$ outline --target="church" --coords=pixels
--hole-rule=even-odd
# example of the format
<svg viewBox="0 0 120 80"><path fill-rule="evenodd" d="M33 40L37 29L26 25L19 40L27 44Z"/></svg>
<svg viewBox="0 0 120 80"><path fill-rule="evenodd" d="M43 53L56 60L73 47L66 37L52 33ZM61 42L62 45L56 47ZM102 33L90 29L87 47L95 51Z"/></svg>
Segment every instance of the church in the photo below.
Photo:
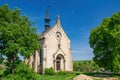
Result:
<svg viewBox="0 0 120 80"><path fill-rule="evenodd" d="M52 27L50 27L50 20L48 12L48 10L46 11L45 24L45 29L41 35L40 36L40 43L42 46L42 48L40 50L35 52L35 54L28 59L25 59L25 63L29 65L32 68L34 68L34 71L40 73L38 72L43 73L44 73L46 68L51 68L51 66L54 70L56 72L61 70L62 71L73 71L73 65L72 56L72 52L70 48L70 40L66 33L64 31L61 25L60 18L61 17L57 16L56 22L54 26Z"/></svg>

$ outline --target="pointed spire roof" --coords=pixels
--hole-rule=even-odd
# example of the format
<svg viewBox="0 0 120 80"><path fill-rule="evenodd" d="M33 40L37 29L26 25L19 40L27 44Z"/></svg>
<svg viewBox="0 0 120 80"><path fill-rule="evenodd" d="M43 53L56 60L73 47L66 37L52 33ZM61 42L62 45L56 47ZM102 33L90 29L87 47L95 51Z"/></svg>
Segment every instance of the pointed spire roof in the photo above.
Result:
<svg viewBox="0 0 120 80"><path fill-rule="evenodd" d="M45 19L49 19L49 11L48 10L49 6L48 8L47 6L46 15Z"/></svg>
<svg viewBox="0 0 120 80"><path fill-rule="evenodd" d="M60 18L59 14L57 17L56 23L57 25L61 25Z"/></svg>
<svg viewBox="0 0 120 80"><path fill-rule="evenodd" d="M45 26L45 31L46 31L50 29L50 21L48 9L50 7L47 7L45 20L45 24L44 28Z"/></svg>

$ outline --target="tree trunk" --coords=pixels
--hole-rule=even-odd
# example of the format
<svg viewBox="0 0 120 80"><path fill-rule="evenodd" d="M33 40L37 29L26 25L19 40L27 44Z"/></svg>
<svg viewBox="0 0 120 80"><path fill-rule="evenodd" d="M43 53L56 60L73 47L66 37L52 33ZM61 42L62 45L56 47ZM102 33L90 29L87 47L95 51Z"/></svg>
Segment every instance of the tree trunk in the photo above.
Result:
<svg viewBox="0 0 120 80"><path fill-rule="evenodd" d="M17 60L17 56L14 52L13 55L10 55L10 73L13 74L14 74L14 70L16 66L15 65L15 61Z"/></svg>

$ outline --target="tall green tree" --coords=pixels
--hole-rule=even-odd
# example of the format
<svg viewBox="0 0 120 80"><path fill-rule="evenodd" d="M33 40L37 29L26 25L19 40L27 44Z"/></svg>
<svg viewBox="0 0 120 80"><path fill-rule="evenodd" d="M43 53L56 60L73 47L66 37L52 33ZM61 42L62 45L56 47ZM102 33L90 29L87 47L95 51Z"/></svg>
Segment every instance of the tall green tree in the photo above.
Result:
<svg viewBox="0 0 120 80"><path fill-rule="evenodd" d="M7 65L9 68L10 73L13 74L14 72L14 70L16 66L16 64L18 64L20 60L18 54L19 54L24 57L28 57L33 54L35 50L38 50L39 46L39 39L37 34L36 33L36 29L28 19L28 17L26 16L21 16L20 11L18 8L16 8L12 10L7 6L9 5L3 5L5 6L0 6L0 41L2 45L1 47L0 45L0 53L5 56L7 57L7 63L8 61Z"/></svg>
<svg viewBox="0 0 120 80"><path fill-rule="evenodd" d="M120 12L119 12L115 14L114 13L111 17L107 18L104 18L101 24L97 27L91 30L90 36L89 39L90 41L89 42L92 49L93 47L93 52L95 57L93 58L96 63L100 66L103 67L108 70L115 71L120 71Z"/></svg>

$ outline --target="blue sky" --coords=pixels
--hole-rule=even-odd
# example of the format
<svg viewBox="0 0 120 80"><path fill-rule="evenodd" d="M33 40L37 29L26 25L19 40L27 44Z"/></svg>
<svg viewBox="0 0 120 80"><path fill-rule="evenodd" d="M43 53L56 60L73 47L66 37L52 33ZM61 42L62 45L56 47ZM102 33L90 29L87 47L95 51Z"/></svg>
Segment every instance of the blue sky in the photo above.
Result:
<svg viewBox="0 0 120 80"><path fill-rule="evenodd" d="M37 27L37 32L41 33L44 29L44 21L46 9L47 6L50 5L49 12L51 20L51 26L53 26L55 24L57 15L60 15L61 20L61 24L64 30L67 34L71 40L71 47L73 55L73 59L76 60L88 60L92 59L93 55L92 50L90 47L89 42L89 37L91 29L96 27L101 23L103 18L108 17L117 12L120 11L120 0L0 0L0 6L5 5L3 4L8 4L11 9L13 9L16 7L18 7L21 11L22 15L27 15L31 21L35 22L35 24Z"/></svg>

